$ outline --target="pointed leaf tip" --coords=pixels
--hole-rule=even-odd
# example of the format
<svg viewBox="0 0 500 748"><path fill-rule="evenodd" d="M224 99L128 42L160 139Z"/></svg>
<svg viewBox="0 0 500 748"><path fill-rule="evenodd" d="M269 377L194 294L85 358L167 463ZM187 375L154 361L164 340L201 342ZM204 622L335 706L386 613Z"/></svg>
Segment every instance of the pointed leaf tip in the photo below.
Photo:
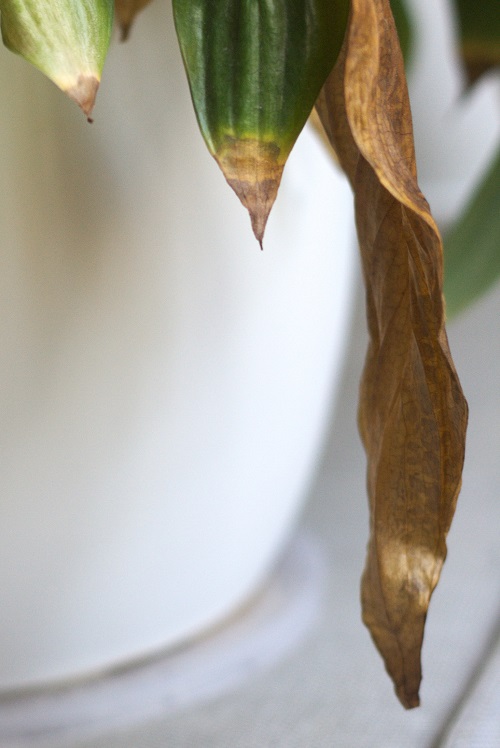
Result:
<svg viewBox="0 0 500 748"><path fill-rule="evenodd" d="M408 693L404 688L400 688L396 687L395 691L398 698L404 708L408 710L420 707L420 700L418 692L416 694L412 693Z"/></svg>
<svg viewBox="0 0 500 748"><path fill-rule="evenodd" d="M280 147L274 143L267 143L252 139L237 139L230 137L226 137L221 148L216 150L215 157L228 183L232 188L250 215L253 232L262 249L264 233L269 215L276 198L283 170L284 164L280 162Z"/></svg>
<svg viewBox="0 0 500 748"><path fill-rule="evenodd" d="M136 17L152 0L115 0L115 14L118 25L120 29L120 41L123 42L127 41L129 37L131 29Z"/></svg>
<svg viewBox="0 0 500 748"><path fill-rule="evenodd" d="M100 82L96 77L92 76L80 75L75 85L65 90L65 92L70 98L78 104L86 116L89 122L92 122L91 116L95 103L96 97Z"/></svg>
<svg viewBox="0 0 500 748"><path fill-rule="evenodd" d="M271 2L240 0L173 0L175 24L200 129L211 154L216 158L228 182L250 214L254 233L261 245L266 223L278 189L284 164L311 111L320 90L331 70L339 52L347 22L349 0L275 0ZM225 151L230 138L234 147Z"/></svg>
<svg viewBox="0 0 500 748"><path fill-rule="evenodd" d="M129 39L131 27L132 23L123 23L118 25L120 25L120 40L122 43L127 41Z"/></svg>

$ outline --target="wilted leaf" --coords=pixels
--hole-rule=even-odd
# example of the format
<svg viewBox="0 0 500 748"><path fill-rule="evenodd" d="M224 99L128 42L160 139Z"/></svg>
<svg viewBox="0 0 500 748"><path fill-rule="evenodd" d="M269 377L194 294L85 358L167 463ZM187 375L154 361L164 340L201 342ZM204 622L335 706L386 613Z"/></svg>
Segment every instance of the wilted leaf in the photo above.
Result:
<svg viewBox="0 0 500 748"><path fill-rule="evenodd" d="M348 0L173 0L176 28L198 120L206 144L242 203L249 210L255 235L261 243L269 213L275 200L285 162L312 109L317 96L337 57L344 34L348 10Z"/></svg>
<svg viewBox="0 0 500 748"><path fill-rule="evenodd" d="M22 56L40 70L81 107L85 114L89 117L93 108L110 39L113 19L113 0L25 0L0 0L1 28L4 43L12 51Z"/></svg>
<svg viewBox="0 0 500 748"><path fill-rule="evenodd" d="M456 314L484 292L500 277L500 149L487 173L465 209L462 216L445 237L445 281L444 285L448 316Z"/></svg>
<svg viewBox="0 0 500 748"><path fill-rule="evenodd" d="M398 697L407 709L419 705L420 657L427 608L446 554L445 538L451 522L461 481L467 413L467 408L451 358L445 333L442 291L442 250L439 234L417 182L411 120L403 64L388 0L353 0L344 49L318 101L319 113L355 193L356 220L364 273L370 341L360 392L359 425L368 458L368 488L370 508L370 537L362 587L363 617L393 679Z"/></svg>
<svg viewBox="0 0 500 748"><path fill-rule="evenodd" d="M471 83L478 79L482 74L491 68L500 65L500 5L499 0L454 0L457 12L462 56Z"/></svg>
<svg viewBox="0 0 500 748"><path fill-rule="evenodd" d="M135 18L139 12L151 2L151 0L115 0L115 17L121 31L121 40L124 41L128 39L131 27Z"/></svg>

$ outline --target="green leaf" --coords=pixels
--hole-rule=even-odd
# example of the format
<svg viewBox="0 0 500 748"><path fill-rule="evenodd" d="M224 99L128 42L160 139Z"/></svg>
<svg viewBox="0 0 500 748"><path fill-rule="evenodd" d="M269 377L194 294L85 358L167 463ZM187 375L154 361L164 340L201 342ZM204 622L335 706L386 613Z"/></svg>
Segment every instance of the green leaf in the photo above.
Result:
<svg viewBox="0 0 500 748"><path fill-rule="evenodd" d="M92 110L110 40L113 20L113 0L0 0L2 38L8 48L26 59L46 75L60 88L79 104L88 117Z"/></svg>
<svg viewBox="0 0 500 748"><path fill-rule="evenodd" d="M444 287L448 316L456 314L487 290L500 275L500 147L493 163L485 177L466 208L461 218L445 237L444 245L445 251L445 278Z"/></svg>
<svg viewBox="0 0 500 748"><path fill-rule="evenodd" d="M455 0L461 43L461 51L470 81L474 82L485 71L500 64L500 4L498 0Z"/></svg>
<svg viewBox="0 0 500 748"><path fill-rule="evenodd" d="M411 56L413 39L412 29L407 9L403 0L390 0L390 4L394 19L405 64L407 64Z"/></svg>
<svg viewBox="0 0 500 748"><path fill-rule="evenodd" d="M228 182L250 213L255 235L261 243L266 222L277 192L285 162L310 113L319 92L338 56L346 27L349 4L348 0L173 0L175 24L200 128L209 150L216 159Z"/></svg>

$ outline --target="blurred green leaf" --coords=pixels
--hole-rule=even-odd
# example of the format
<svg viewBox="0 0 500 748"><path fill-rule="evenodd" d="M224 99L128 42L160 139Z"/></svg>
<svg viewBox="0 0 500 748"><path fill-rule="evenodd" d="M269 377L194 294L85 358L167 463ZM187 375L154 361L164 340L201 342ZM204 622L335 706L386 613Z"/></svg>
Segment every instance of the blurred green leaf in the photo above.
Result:
<svg viewBox="0 0 500 748"><path fill-rule="evenodd" d="M493 163L466 208L461 218L445 237L444 243L445 253L445 278L444 287L448 316L452 316L460 311L489 288L500 275L500 147Z"/></svg>
<svg viewBox="0 0 500 748"><path fill-rule="evenodd" d="M412 35L411 20L403 0L390 0L390 3L396 26L401 47L406 66L411 56L412 48Z"/></svg>
<svg viewBox="0 0 500 748"><path fill-rule="evenodd" d="M500 64L500 0L455 0L461 43L461 51L470 82L474 82L478 78L487 70Z"/></svg>

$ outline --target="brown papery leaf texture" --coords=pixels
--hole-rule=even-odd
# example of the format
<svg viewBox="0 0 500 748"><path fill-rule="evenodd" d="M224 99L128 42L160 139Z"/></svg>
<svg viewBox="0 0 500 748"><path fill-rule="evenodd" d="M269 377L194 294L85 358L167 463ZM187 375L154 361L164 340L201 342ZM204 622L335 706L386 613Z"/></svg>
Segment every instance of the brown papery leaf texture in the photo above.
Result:
<svg viewBox="0 0 500 748"><path fill-rule="evenodd" d="M317 108L326 131L354 190L356 219L364 275L370 341L360 389L359 426L368 459L367 479L370 510L370 537L361 587L363 618L393 680L398 697L406 708L418 707L421 676L421 649L428 606L446 555L446 540L460 488L465 446L467 407L449 350L444 324L442 247L440 235L417 183L411 116L402 57L388 0L352 0L350 17L342 53L318 100Z"/></svg>

